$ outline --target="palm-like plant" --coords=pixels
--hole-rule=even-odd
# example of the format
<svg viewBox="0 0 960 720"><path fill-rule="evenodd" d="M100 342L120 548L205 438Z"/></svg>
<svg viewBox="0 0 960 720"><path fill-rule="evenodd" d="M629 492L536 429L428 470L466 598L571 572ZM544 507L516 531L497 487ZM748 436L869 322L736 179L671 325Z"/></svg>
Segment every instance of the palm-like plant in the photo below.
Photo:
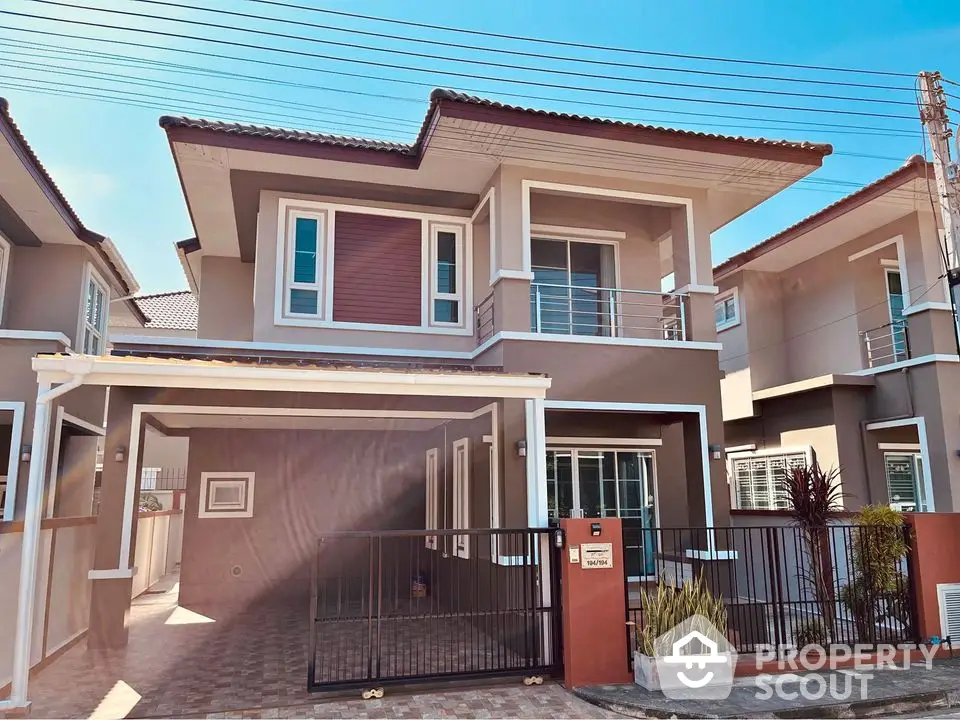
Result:
<svg viewBox="0 0 960 720"><path fill-rule="evenodd" d="M846 494L842 492L839 481L840 468L831 468L825 472L815 463L791 469L786 478L785 488L793 519L803 536L803 547L808 556L807 571L802 572L803 579L809 585L820 612L823 627L828 641L832 640L834 625L835 588L831 582L832 570L828 531L828 524L842 508L842 502Z"/></svg>

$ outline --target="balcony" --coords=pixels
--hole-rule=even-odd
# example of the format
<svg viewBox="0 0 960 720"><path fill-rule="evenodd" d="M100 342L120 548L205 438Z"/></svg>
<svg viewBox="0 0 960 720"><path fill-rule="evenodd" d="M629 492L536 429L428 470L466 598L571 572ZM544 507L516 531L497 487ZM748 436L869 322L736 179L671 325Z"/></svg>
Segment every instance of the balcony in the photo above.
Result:
<svg viewBox="0 0 960 720"><path fill-rule="evenodd" d="M686 340L686 311L687 298L684 294L663 292L532 282L530 290L531 331L537 333L599 337L634 338L681 341Z"/></svg>
<svg viewBox="0 0 960 720"><path fill-rule="evenodd" d="M865 354L866 366L872 368L906 360L910 357L906 322L902 320L898 320L860 333Z"/></svg>

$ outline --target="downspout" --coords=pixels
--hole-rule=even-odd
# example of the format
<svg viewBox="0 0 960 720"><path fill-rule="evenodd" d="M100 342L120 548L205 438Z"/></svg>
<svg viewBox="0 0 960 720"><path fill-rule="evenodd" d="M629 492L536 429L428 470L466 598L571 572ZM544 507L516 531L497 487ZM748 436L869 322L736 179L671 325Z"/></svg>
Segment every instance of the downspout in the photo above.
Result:
<svg viewBox="0 0 960 720"><path fill-rule="evenodd" d="M865 476L867 495L867 504L873 504L873 497L868 468L867 445L867 424L913 418L915 414L915 409L912 388L909 373L909 368L901 368L900 373L904 380L907 400L907 413L880 418L860 421L861 445L861 457Z"/></svg>
<svg viewBox="0 0 960 720"><path fill-rule="evenodd" d="M17 618L10 700L0 702L0 710L28 707L27 690L29 675L38 559L43 506L44 479L49 435L51 401L82 385L84 376L80 374L52 389L49 382L39 382L31 442L35 449L29 471L21 555Z"/></svg>

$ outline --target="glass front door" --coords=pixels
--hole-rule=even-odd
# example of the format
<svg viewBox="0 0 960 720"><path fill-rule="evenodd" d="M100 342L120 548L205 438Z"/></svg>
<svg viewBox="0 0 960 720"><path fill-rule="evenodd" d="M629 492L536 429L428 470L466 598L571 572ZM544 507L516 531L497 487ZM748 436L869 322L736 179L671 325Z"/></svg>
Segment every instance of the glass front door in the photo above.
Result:
<svg viewBox="0 0 960 720"><path fill-rule="evenodd" d="M906 324L903 313L904 309L904 297L901 274L897 271L887 269L886 274L888 304L890 319L891 340L893 348L894 361L901 361L907 359L907 349Z"/></svg>
<svg viewBox="0 0 960 720"><path fill-rule="evenodd" d="M548 514L551 521L567 517L599 518L604 517L636 518L650 526L654 524L655 509L653 453L648 451L575 449L551 449L547 451Z"/></svg>

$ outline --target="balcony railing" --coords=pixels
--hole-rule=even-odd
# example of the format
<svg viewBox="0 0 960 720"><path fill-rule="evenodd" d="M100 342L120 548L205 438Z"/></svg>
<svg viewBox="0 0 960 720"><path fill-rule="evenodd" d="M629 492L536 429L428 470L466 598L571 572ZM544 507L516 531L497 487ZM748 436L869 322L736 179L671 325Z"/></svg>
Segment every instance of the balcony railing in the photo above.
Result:
<svg viewBox="0 0 960 720"><path fill-rule="evenodd" d="M494 293L491 293L475 307L475 318L477 341L482 342L492 336L495 328L495 314Z"/></svg>
<svg viewBox="0 0 960 720"><path fill-rule="evenodd" d="M902 319L875 328L860 332L865 351L867 367L871 368L905 360L909 358L909 346L906 323Z"/></svg>
<svg viewBox="0 0 960 720"><path fill-rule="evenodd" d="M533 282L530 291L531 315L531 331L541 333L588 336L677 340L686 340L686 294L553 284Z"/></svg>

